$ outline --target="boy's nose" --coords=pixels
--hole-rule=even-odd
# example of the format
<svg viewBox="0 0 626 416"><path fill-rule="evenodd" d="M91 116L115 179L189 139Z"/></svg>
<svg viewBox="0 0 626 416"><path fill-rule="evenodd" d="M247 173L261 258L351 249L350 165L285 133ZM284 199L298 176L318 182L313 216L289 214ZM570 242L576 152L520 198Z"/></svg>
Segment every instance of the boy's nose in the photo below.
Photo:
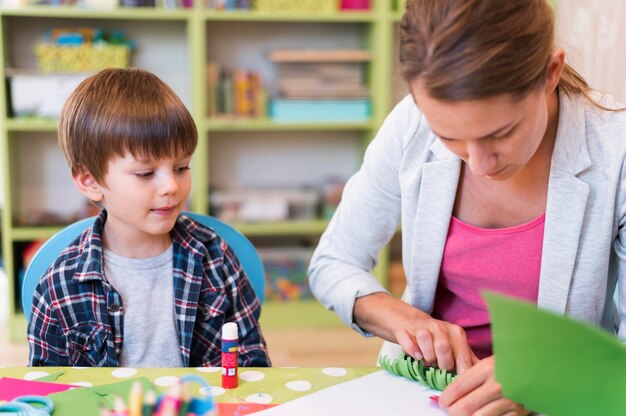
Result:
<svg viewBox="0 0 626 416"><path fill-rule="evenodd" d="M171 194L176 192L178 188L178 184L174 175L164 175L161 180L159 190L161 194Z"/></svg>

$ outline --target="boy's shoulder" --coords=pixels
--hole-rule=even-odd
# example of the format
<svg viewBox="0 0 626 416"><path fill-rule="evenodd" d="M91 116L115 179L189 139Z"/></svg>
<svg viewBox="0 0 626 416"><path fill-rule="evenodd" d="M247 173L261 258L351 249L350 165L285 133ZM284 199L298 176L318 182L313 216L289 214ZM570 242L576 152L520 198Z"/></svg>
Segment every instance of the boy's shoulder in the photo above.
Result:
<svg viewBox="0 0 626 416"><path fill-rule="evenodd" d="M91 238L92 234L92 227L85 230L60 253L52 263L40 280L39 285L42 291L52 290L55 291L59 290L72 292L70 288L72 284L84 281L86 276L88 281L89 279L95 277L93 272L101 269L95 264L101 261L101 255L94 255ZM102 252L98 248L96 252Z"/></svg>

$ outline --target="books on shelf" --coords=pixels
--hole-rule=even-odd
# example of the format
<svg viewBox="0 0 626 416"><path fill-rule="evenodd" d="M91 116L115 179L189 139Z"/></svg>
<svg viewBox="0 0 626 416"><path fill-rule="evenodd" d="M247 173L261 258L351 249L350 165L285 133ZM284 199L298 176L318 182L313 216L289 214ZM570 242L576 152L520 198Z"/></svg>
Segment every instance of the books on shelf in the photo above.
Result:
<svg viewBox="0 0 626 416"><path fill-rule="evenodd" d="M269 58L274 62L365 62L371 60L371 52L366 50L352 49L315 50L309 49L303 50L274 50L269 53Z"/></svg>
<svg viewBox="0 0 626 416"><path fill-rule="evenodd" d="M207 65L206 75L207 79L207 113L208 117L230 116L247 118L252 117L264 117L267 113L267 95L259 74L255 71L249 71L239 68L232 70L221 68L218 64L211 62Z"/></svg>
<svg viewBox="0 0 626 416"><path fill-rule="evenodd" d="M277 64L278 79L277 84L277 97L273 99L270 108L270 115L273 120L283 122L354 122L367 121L370 116L370 94L365 75L365 65L371 58L371 53L365 50L332 49L334 50L272 50L268 57Z"/></svg>

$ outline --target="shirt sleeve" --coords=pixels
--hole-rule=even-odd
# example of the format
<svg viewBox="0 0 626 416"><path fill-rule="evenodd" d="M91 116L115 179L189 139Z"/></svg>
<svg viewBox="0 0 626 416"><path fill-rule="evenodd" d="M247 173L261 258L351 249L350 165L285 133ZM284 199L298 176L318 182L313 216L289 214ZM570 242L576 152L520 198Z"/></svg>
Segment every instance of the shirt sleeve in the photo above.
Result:
<svg viewBox="0 0 626 416"><path fill-rule="evenodd" d="M48 282L53 279L45 278L36 287L33 299L31 317L27 329L27 337L29 345L29 366L71 366L67 345L67 341L55 312L51 305L49 293L50 288ZM54 271L47 271L48 278Z"/></svg>
<svg viewBox="0 0 626 416"><path fill-rule="evenodd" d="M224 251L223 271L225 282L229 282L229 289L231 300L231 307L226 322L237 322L239 333L239 367L267 367L271 365L265 341L262 334L259 322L261 310L261 304L247 276L233 250L228 245Z"/></svg>

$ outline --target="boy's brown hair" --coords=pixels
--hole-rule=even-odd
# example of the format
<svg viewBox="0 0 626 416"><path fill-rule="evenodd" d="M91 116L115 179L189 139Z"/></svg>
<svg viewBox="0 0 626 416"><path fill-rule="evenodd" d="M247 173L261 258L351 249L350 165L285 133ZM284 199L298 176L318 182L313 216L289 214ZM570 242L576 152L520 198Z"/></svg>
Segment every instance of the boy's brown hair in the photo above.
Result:
<svg viewBox="0 0 626 416"><path fill-rule="evenodd" d="M165 83L152 73L134 68L124 69L113 68L103 70L83 81L72 93L65 103L60 116L58 125L59 143L67 159L73 175L89 172L97 182L102 183L105 176L108 162L115 156L123 157L129 151L135 158L151 158L158 159L180 154L192 155L197 145L197 129L192 117L180 99Z"/></svg>

